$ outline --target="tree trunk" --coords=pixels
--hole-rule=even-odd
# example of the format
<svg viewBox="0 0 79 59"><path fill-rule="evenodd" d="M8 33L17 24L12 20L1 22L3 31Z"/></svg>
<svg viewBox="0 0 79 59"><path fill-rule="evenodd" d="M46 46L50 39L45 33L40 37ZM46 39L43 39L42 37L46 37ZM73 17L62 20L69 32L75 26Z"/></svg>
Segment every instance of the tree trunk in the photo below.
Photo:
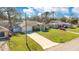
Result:
<svg viewBox="0 0 79 59"><path fill-rule="evenodd" d="M8 10L7 12L9 24L9 29L12 33L13 31L12 24L10 14Z"/></svg>

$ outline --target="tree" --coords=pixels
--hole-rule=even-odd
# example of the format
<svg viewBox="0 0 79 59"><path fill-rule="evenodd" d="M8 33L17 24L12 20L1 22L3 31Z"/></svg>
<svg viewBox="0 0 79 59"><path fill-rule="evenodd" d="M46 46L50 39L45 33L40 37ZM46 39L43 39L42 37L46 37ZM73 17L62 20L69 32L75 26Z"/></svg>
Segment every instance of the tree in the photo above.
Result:
<svg viewBox="0 0 79 59"><path fill-rule="evenodd" d="M4 15L2 10L0 8L0 20L6 19L6 17Z"/></svg>
<svg viewBox="0 0 79 59"><path fill-rule="evenodd" d="M66 17L62 17L61 19L60 17L60 21L65 22L69 21L68 20Z"/></svg>
<svg viewBox="0 0 79 59"><path fill-rule="evenodd" d="M13 32L12 18L16 15L16 11L14 7L2 7L0 9L2 11L3 16L5 16L9 22L9 29L11 32ZM4 17L3 18L4 18Z"/></svg>
<svg viewBox="0 0 79 59"><path fill-rule="evenodd" d="M71 24L78 24L78 18L72 18L70 21Z"/></svg>
<svg viewBox="0 0 79 59"><path fill-rule="evenodd" d="M51 15L53 15L53 20L55 20L55 12L53 11L52 10Z"/></svg>
<svg viewBox="0 0 79 59"><path fill-rule="evenodd" d="M46 31L46 25L49 21L49 17L48 17L50 14L50 12L45 12L40 16L42 17L42 21L44 25L44 31Z"/></svg>

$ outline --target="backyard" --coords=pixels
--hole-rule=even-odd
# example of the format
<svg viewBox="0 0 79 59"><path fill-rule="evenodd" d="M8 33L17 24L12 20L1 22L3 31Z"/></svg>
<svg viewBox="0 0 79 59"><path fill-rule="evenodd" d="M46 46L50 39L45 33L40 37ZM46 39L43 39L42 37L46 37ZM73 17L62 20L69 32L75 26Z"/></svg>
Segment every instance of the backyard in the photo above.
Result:
<svg viewBox="0 0 79 59"><path fill-rule="evenodd" d="M75 38L79 37L79 35L77 34L69 33L65 31L57 29L52 29L48 30L48 32L39 32L37 33L43 36L54 42L63 43L71 40Z"/></svg>
<svg viewBox="0 0 79 59"><path fill-rule="evenodd" d="M25 36L20 34L17 35L12 37L9 43L9 40L8 42L8 46L9 46L11 51L28 51L28 49L26 45L26 43ZM27 40L29 46L32 51L39 51L43 50L41 46L36 43L36 42L31 39L32 38L27 37L28 42ZM10 42L10 46L9 44Z"/></svg>

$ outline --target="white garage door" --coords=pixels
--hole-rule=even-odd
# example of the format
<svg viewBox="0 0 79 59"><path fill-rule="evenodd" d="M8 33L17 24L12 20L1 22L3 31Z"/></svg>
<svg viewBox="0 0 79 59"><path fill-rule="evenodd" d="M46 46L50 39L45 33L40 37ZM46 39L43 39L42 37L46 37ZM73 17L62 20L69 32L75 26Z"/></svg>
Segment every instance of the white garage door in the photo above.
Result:
<svg viewBox="0 0 79 59"><path fill-rule="evenodd" d="M31 26L27 26L27 32L32 32L32 27Z"/></svg>
<svg viewBox="0 0 79 59"><path fill-rule="evenodd" d="M22 32L27 33L33 32L32 31L32 26L27 26L27 30L24 26L22 29Z"/></svg>

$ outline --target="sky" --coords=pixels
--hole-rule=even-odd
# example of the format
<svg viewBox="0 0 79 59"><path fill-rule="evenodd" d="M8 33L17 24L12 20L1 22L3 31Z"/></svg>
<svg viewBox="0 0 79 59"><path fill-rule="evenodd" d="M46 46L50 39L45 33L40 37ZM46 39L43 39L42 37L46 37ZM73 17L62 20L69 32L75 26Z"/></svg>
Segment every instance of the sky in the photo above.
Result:
<svg viewBox="0 0 79 59"><path fill-rule="evenodd" d="M24 16L25 12L27 17L36 16L38 15L39 16L43 13L48 11L49 12L54 11L55 13L54 12L54 17L57 17L57 18L62 17L71 17L69 16L73 15L73 17L78 17L79 19L79 8L77 7L16 7L16 9L17 11L22 13L22 16ZM49 17L53 17L52 15Z"/></svg>

